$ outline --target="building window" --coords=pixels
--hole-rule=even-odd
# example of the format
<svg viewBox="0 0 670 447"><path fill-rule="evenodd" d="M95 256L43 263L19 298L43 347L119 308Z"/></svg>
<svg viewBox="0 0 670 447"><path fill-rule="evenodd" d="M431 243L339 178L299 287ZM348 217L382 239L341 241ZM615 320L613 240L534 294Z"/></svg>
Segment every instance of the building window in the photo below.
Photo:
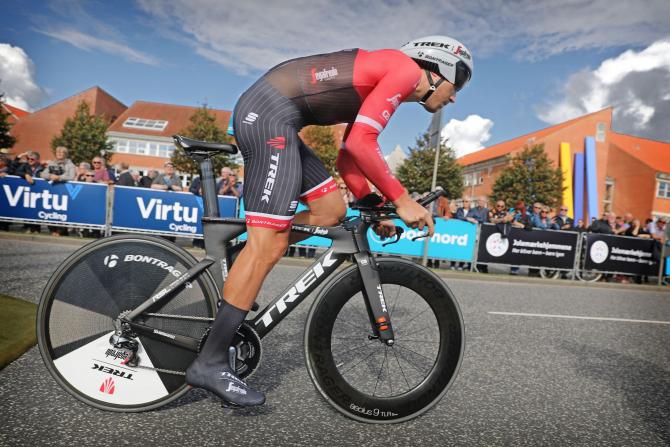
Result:
<svg viewBox="0 0 670 447"><path fill-rule="evenodd" d="M670 199L670 181L660 180L659 179L658 184L657 197L663 198Z"/></svg>
<svg viewBox="0 0 670 447"><path fill-rule="evenodd" d="M595 138L597 142L604 142L605 140L605 133L606 127L605 123L601 122L600 121L597 125L596 130L596 138Z"/></svg>
<svg viewBox="0 0 670 447"><path fill-rule="evenodd" d="M612 209L613 200L615 183L613 179L606 179L605 191L603 199L603 211L611 211Z"/></svg>
<svg viewBox="0 0 670 447"><path fill-rule="evenodd" d="M169 121L159 120L142 119L134 117L129 117L131 118L127 118L123 124L123 127L133 128L137 128L149 130L164 131Z"/></svg>
<svg viewBox="0 0 670 447"><path fill-rule="evenodd" d="M146 155L165 158L170 158L174 151L174 147L172 144L168 144L156 142L148 142L146 141L111 138L109 139L113 146L113 151L120 153L125 153L142 155Z"/></svg>

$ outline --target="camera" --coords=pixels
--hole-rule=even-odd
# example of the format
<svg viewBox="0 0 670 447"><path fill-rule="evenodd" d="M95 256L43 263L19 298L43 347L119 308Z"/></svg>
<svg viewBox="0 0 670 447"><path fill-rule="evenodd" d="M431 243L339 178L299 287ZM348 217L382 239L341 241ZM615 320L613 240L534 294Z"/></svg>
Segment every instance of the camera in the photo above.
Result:
<svg viewBox="0 0 670 447"><path fill-rule="evenodd" d="M62 175L64 171L62 166L54 165L50 165L52 166L48 166L48 170L49 174L57 175L58 176Z"/></svg>

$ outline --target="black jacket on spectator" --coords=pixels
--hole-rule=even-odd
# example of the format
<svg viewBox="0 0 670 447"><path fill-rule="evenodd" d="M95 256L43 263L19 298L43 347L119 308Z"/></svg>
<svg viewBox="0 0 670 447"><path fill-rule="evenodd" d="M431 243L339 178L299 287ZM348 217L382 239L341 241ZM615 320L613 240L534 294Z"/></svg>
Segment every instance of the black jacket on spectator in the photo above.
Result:
<svg viewBox="0 0 670 447"><path fill-rule="evenodd" d="M153 184L153 180L151 177L144 175L146 176L141 177L140 181L138 186L146 188L151 188L152 182Z"/></svg>
<svg viewBox="0 0 670 447"><path fill-rule="evenodd" d="M130 173L129 171L124 171L126 172L121 173L116 183L117 185L122 186L138 186L133 177Z"/></svg>
<svg viewBox="0 0 670 447"><path fill-rule="evenodd" d="M608 221L607 220L599 219L601 220L597 220L590 226L589 231L593 233L608 234L613 234L613 231Z"/></svg>

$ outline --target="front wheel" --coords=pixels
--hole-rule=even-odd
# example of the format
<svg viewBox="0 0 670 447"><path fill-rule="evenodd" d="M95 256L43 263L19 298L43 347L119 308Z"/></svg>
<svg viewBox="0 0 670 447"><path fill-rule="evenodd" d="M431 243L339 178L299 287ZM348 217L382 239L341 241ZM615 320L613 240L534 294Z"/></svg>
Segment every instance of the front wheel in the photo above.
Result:
<svg viewBox="0 0 670 447"><path fill-rule="evenodd" d="M382 288L395 334L395 343L391 346L384 345L372 332L362 291L362 283L358 269L354 266L342 272L315 300L307 318L305 334L305 354L309 373L318 390L329 403L348 417L364 422L381 423L394 423L409 420L427 411L443 397L458 372L464 348L464 331L462 317L457 303L452 293L443 281L432 272L408 261L381 258L377 260Z"/></svg>

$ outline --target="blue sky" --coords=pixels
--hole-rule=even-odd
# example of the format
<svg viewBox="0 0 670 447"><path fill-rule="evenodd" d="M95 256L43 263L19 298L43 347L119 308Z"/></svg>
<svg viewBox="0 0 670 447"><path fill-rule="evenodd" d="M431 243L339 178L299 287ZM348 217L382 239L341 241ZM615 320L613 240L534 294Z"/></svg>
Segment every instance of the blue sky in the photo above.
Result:
<svg viewBox="0 0 670 447"><path fill-rule="evenodd" d="M614 130L669 141L670 137L670 15L668 0L639 2L599 0L548 1L544 0L433 2L407 0L365 1L294 0L269 2L216 0L58 1L28 1L4 0L0 17L0 92L5 92L8 102L35 110L98 84L127 105L139 100L232 109L238 96L268 68L287 58L353 47L369 49L394 48L413 38L433 34L448 34L463 41L474 55L475 69L472 81L457 97L457 103L444 109L444 133L462 154L611 105L615 106ZM428 126L431 116L416 104L403 104L379 139L383 151L388 154L398 143L405 149Z"/></svg>

